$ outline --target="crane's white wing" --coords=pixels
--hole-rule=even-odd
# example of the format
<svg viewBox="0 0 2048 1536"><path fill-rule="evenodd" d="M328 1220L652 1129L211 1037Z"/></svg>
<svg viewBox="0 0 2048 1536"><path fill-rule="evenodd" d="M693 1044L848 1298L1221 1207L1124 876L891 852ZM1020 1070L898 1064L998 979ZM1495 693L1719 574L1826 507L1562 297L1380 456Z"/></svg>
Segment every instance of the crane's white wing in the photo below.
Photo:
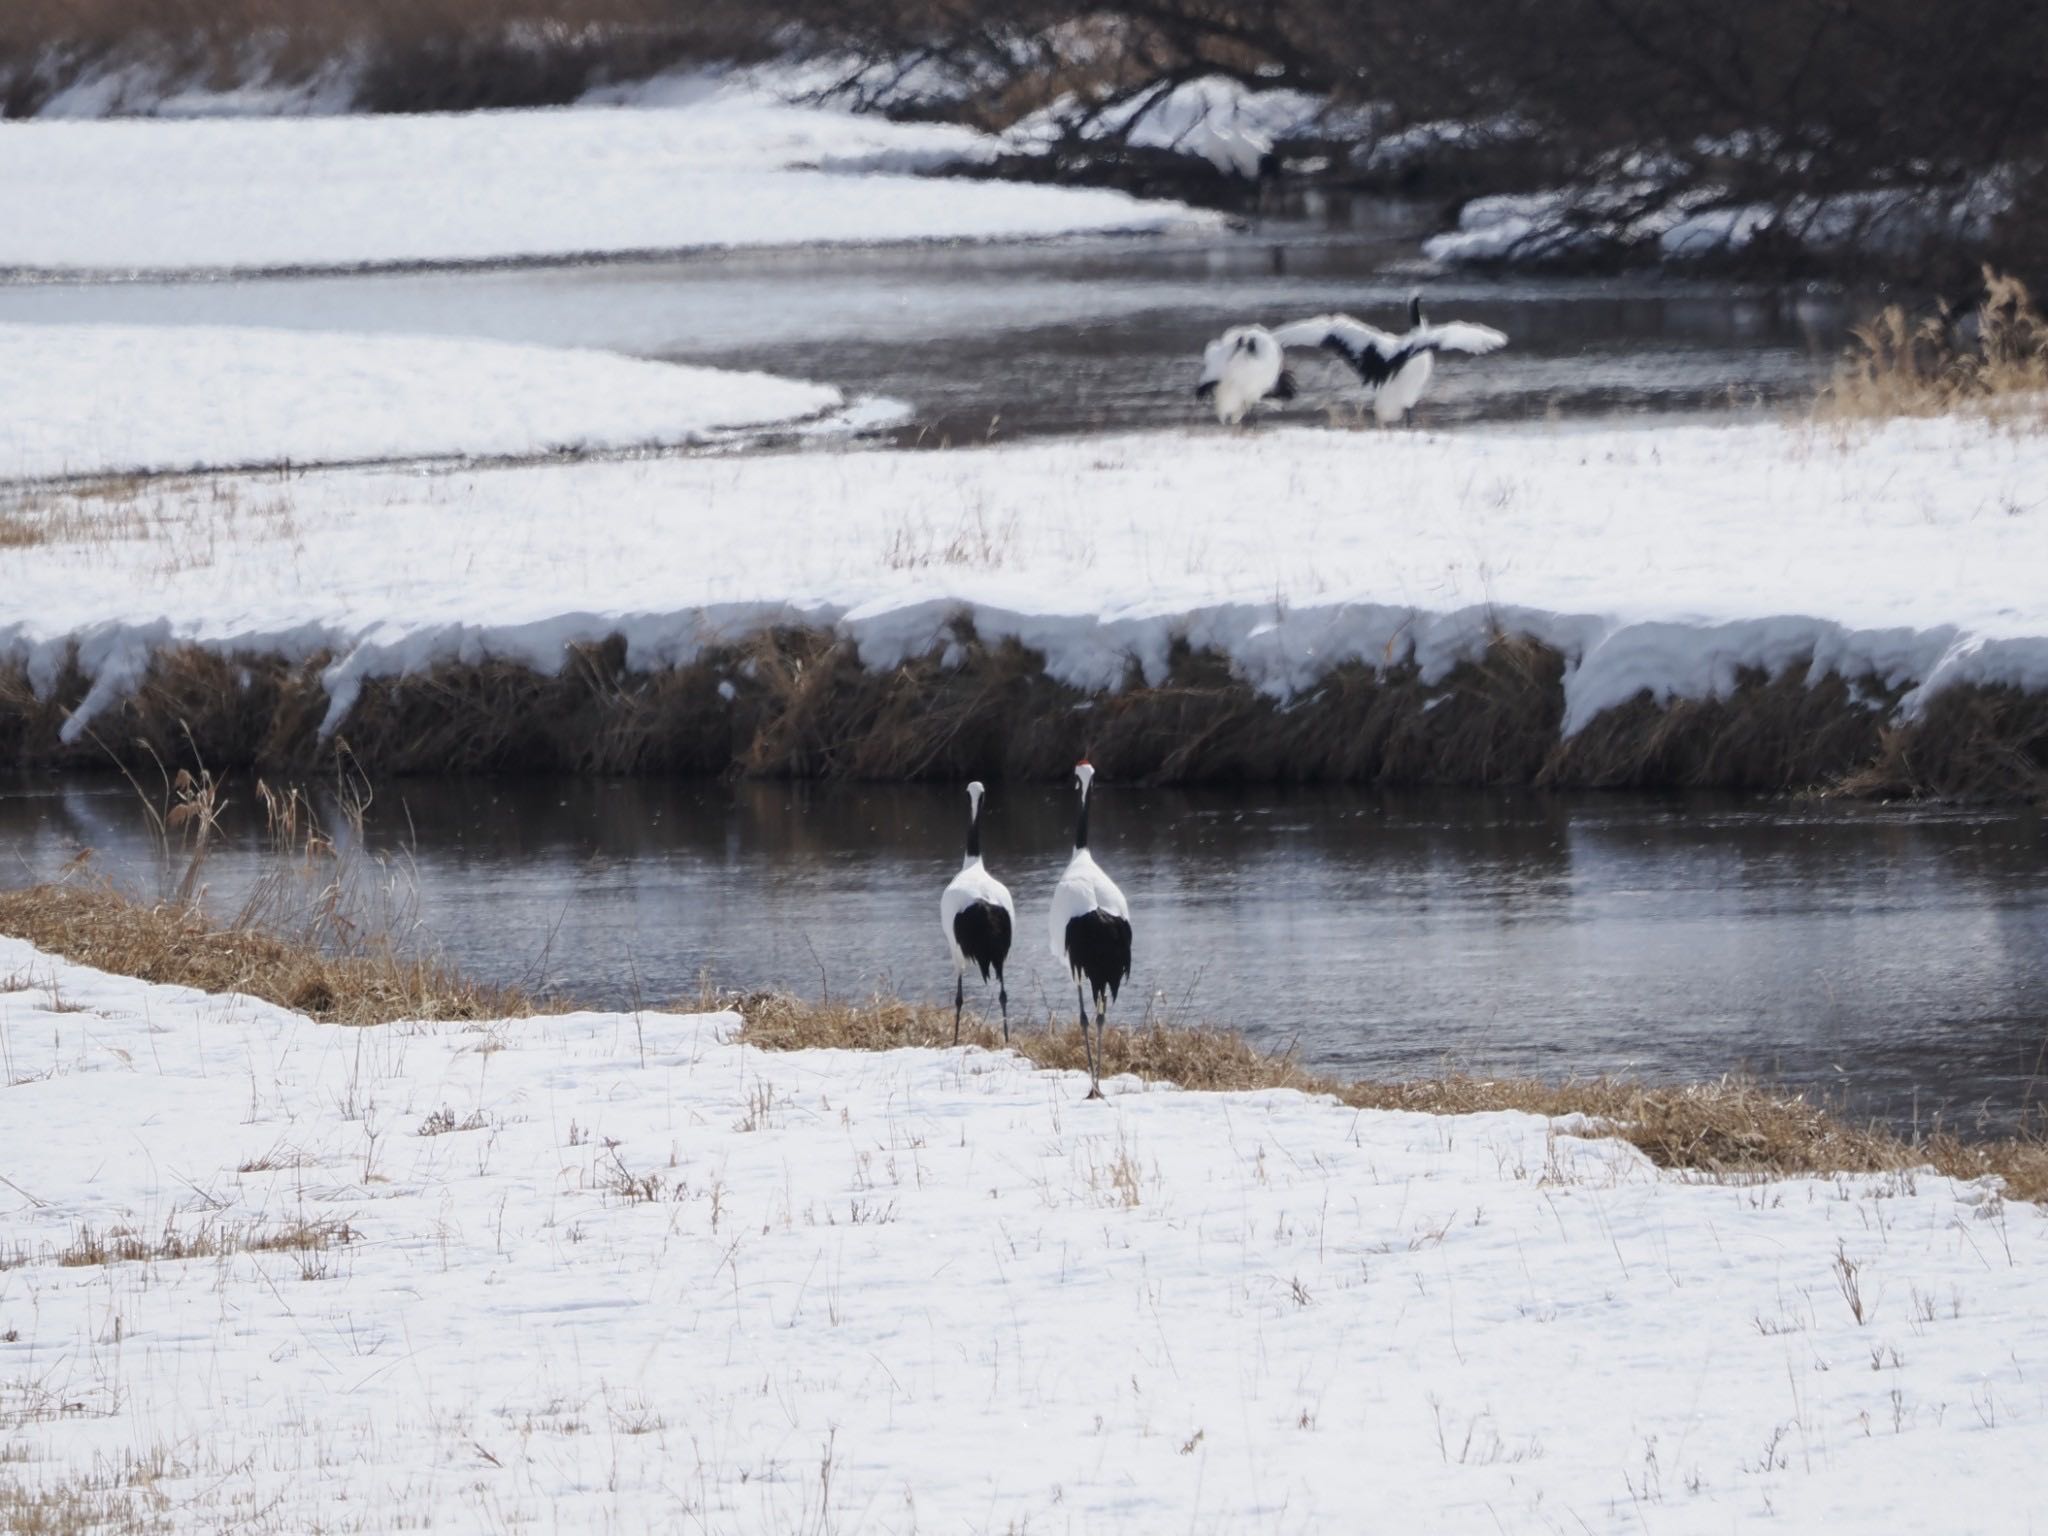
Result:
<svg viewBox="0 0 2048 1536"><path fill-rule="evenodd" d="M1467 322L1448 322L1425 326L1409 333L1405 340L1411 347L1459 351L1474 354L1485 354L1504 346L1508 339L1504 333L1489 327Z"/></svg>
<svg viewBox="0 0 2048 1536"><path fill-rule="evenodd" d="M1343 357L1367 384L1376 386L1386 379L1406 351L1408 342L1347 315L1329 314L1291 323L1276 329L1273 334L1283 346L1320 347Z"/></svg>

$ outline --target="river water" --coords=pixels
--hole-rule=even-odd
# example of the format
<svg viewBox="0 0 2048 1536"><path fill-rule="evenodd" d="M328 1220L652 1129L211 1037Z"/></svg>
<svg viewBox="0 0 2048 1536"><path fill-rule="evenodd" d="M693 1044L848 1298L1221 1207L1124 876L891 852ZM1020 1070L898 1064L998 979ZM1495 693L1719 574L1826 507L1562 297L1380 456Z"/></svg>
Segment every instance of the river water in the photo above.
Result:
<svg viewBox="0 0 2048 1536"><path fill-rule="evenodd" d="M1422 288L1436 318L1471 318L1505 330L1510 348L1485 359L1447 358L1419 418L1428 423L1646 411L1751 410L1806 392L1837 351L1852 310L1840 297L1793 287L1747 289L1647 275L1585 279L1431 275L1414 256L1433 210L1369 200L1314 223L1296 220L1198 236L702 254L684 258L570 266L269 279L0 284L0 322L214 324L481 337L784 373L907 402L913 414L889 440L936 447L1036 435L1180 426L1204 417L1191 393L1203 342L1240 321L1278 322L1335 309L1403 329L1409 293ZM1280 418L1313 423L1356 410L1360 391L1342 365L1311 354L1296 360L1305 393Z"/></svg>
<svg viewBox="0 0 2048 1536"><path fill-rule="evenodd" d="M2048 829L2039 813L1683 798L1261 790L1184 792L1100 786L1093 845L1134 906L1136 970L1116 1017L1223 1023L1339 1074L1390 1076L1463 1068L1560 1076L1608 1072L1690 1081L1741 1067L1908 1127L2008 1127L2033 1103L2048 1046ZM937 787L520 780L395 782L372 802L367 840L416 899L426 939L476 975L542 984L603 1006L697 996L700 985L949 1000L954 978L937 919L938 894L958 863L965 796ZM120 780L85 777L18 784L0 793L0 849L10 881L46 876L88 846L97 867L148 890L162 874L135 792ZM1050 786L998 787L986 809L989 864L1017 893L1020 927L1009 989L1020 1014L1071 1013L1074 998L1047 952L1044 904L1071 837L1071 795ZM205 874L214 906L227 913L269 864L244 786Z"/></svg>

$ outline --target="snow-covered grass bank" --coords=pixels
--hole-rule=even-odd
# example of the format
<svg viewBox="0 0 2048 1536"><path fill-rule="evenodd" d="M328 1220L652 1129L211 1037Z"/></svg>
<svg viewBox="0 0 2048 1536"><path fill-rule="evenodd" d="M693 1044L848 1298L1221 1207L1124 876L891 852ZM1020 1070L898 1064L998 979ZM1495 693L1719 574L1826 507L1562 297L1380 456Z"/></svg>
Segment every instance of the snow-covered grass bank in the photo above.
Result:
<svg viewBox="0 0 2048 1536"><path fill-rule="evenodd" d="M872 670L951 649L963 619L986 645L1015 640L1059 683L1091 694L1166 680L1181 649L1216 654L1250 690L1285 702L1341 667L1411 668L1425 694L1512 634L1561 657L1561 702L1546 727L1571 738L1620 705L1727 697L1748 674L1846 680L1882 719L1895 707L1909 718L1957 683L2048 689L2048 596L2034 574L2048 567L2048 440L1945 419L1839 434L1765 424L1583 428L1536 425L1449 434L1287 431L1179 433L945 453L861 452L599 463L453 473L326 472L285 481L206 480L106 495L40 495L9 509L0 654L47 700L70 674L82 685L66 740L139 685L156 653L172 646L318 666L326 727L342 725L366 682L493 660L555 674L576 647L620 636L628 672L681 667L778 625L831 630Z"/></svg>
<svg viewBox="0 0 2048 1536"><path fill-rule="evenodd" d="M0 940L0 1023L10 1135L0 1167L0 1509L124 1508L179 1529L604 1528L614 1530L1332 1530L1372 1514L1389 1527L1640 1532L1771 1523L1830 1530L2024 1530L2027 1470L2048 1446L2048 1317L2038 1305L2048 1224L1986 1186L1915 1173L1716 1185L1656 1172L1630 1147L1532 1116L1363 1113L1286 1092L1203 1096L1118 1081L1106 1106L1081 1103L1082 1080L981 1051L762 1054L731 1043L733 1016L577 1015L484 1025L338 1030L248 999L148 986L66 964Z"/></svg>
<svg viewBox="0 0 2048 1536"><path fill-rule="evenodd" d="M639 111L598 107L443 115L172 121L33 121L0 126L0 268L81 272L301 269L547 259L744 246L1031 237L1104 230L1160 229L1202 218L1177 205L1144 202L1113 192L920 177L909 172L989 154L988 140L970 131L790 105L753 86L704 78Z"/></svg>
<svg viewBox="0 0 2048 1536"><path fill-rule="evenodd" d="M0 480L443 455L481 457L690 443L714 434L820 418L846 404L836 388L758 374L663 364L586 351L419 337L372 337L230 328L0 325Z"/></svg>

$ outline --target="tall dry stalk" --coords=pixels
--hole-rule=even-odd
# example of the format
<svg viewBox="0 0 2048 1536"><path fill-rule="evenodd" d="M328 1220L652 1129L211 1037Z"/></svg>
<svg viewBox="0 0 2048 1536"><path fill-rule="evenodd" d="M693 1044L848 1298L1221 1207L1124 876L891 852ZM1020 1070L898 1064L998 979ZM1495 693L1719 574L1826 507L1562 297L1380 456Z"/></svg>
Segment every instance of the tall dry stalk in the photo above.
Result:
<svg viewBox="0 0 2048 1536"><path fill-rule="evenodd" d="M1852 346L1822 394L1820 416L1831 421L1937 416L1972 411L2011 426L2048 427L2048 325L2024 282L1985 268L1986 294L1974 317L1928 316L1916 321L1897 303L1852 331Z"/></svg>

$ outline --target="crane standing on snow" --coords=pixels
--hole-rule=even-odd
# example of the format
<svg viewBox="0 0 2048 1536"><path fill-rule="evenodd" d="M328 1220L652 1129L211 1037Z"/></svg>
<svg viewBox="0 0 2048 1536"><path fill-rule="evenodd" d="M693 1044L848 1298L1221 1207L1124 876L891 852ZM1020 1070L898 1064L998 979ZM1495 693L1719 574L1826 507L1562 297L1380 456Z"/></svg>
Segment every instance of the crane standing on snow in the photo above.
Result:
<svg viewBox="0 0 2048 1536"><path fill-rule="evenodd" d="M1119 888L1096 864L1088 850L1089 790L1095 770L1085 759L1075 769L1080 798L1073 854L1055 887L1050 908L1050 940L1052 955L1076 981L1081 1031L1091 1078L1090 1100L1101 1098L1099 1059L1108 1000L1113 1001L1131 969L1132 935L1128 904ZM1095 1038L1090 1044L1085 984L1093 996L1095 1007Z"/></svg>
<svg viewBox="0 0 2048 1536"><path fill-rule="evenodd" d="M1374 413L1381 425L1400 424L1420 398L1432 376L1436 352L1446 350L1481 355L1505 346L1508 338L1497 330L1468 322L1426 323L1420 294L1411 297L1409 331L1397 337L1344 314L1328 314L1284 325L1271 334L1284 347L1321 347L1345 359L1373 393Z"/></svg>
<svg viewBox="0 0 2048 1536"><path fill-rule="evenodd" d="M980 810L985 788L979 781L967 785L970 809L965 858L961 870L944 889L941 902L942 926L956 962L956 1000L954 1044L958 1045L964 994L964 975L970 964L978 967L985 985L993 969L999 994L1004 1041L1008 1042L1007 999L1003 970L1011 945L1015 923L1014 905L1009 890L985 871L980 845Z"/></svg>
<svg viewBox="0 0 2048 1536"><path fill-rule="evenodd" d="M1206 346L1196 396L1210 400L1222 425L1237 425L1257 402L1269 397L1284 400L1295 398L1295 381L1284 365L1284 351L1271 332L1260 326L1234 327Z"/></svg>

